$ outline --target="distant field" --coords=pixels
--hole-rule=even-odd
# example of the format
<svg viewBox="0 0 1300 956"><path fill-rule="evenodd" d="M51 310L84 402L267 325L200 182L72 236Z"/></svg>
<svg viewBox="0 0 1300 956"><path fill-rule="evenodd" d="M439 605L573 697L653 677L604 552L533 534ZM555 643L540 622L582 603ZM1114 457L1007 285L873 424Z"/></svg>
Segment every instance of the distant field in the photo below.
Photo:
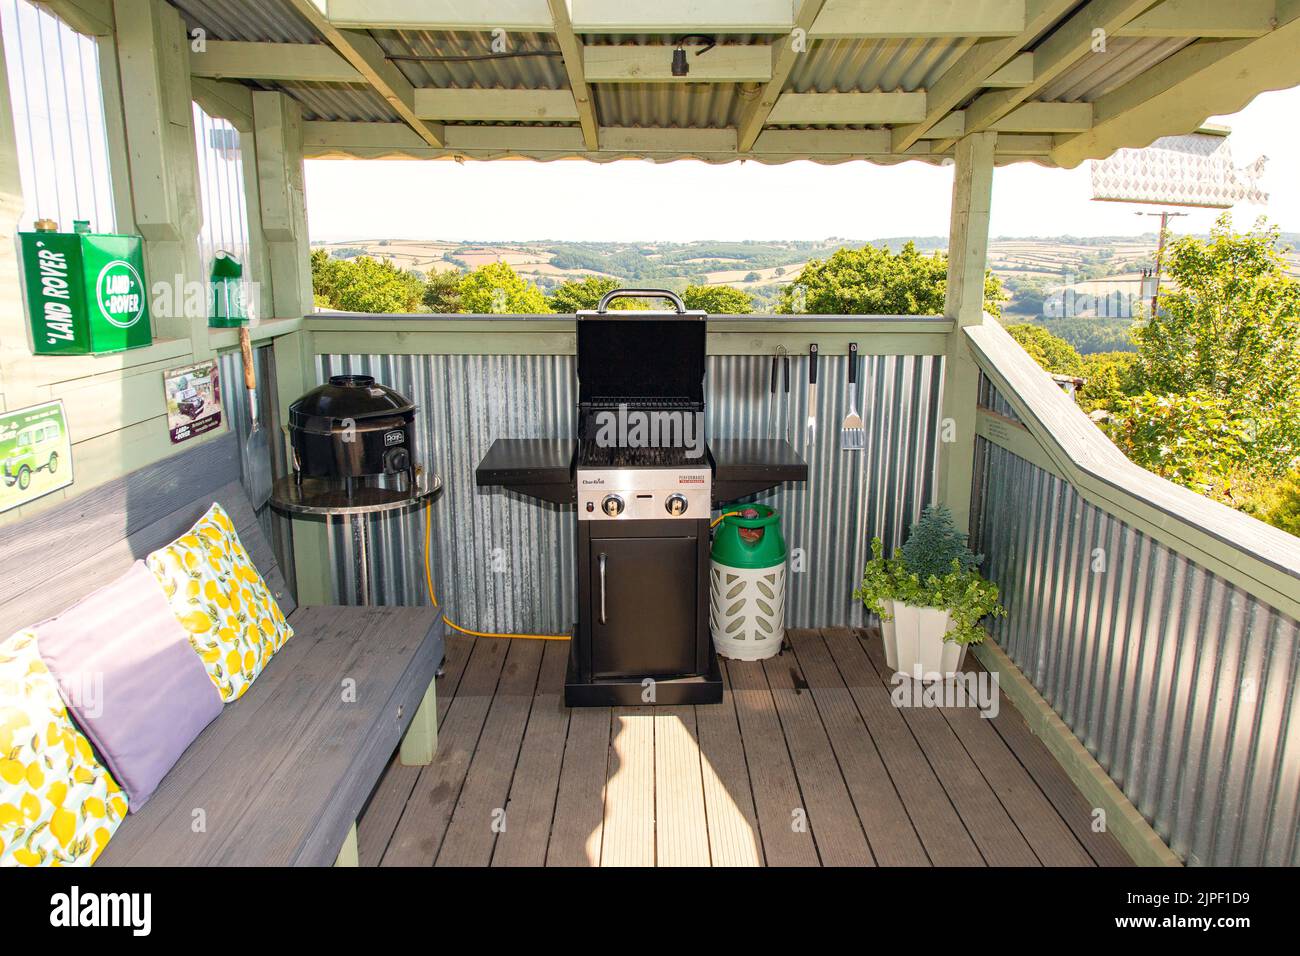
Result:
<svg viewBox="0 0 1300 956"><path fill-rule="evenodd" d="M613 278L629 285L657 285L680 289L690 283L737 286L770 302L782 285L793 282L810 259L828 257L838 248L863 246L865 241L837 238L818 242L700 241L685 243L612 243L532 242L466 243L447 240L363 239L313 245L341 256L368 255L423 274L477 268L495 262L508 262L518 273L548 289L567 281L594 276ZM1050 288L1069 282L1075 290L1094 295L1131 290L1154 260L1156 237L1151 234L1140 237L1091 238L1083 240L1061 237L995 239L990 243L989 266L1013 291L1008 311L1016 311L1017 288L1026 284ZM913 237L919 249L927 253L944 247L940 237ZM1300 251L1288 255L1292 274L1300 278ZM909 238L900 237L873 241L897 249ZM745 281L753 273L758 281Z"/></svg>

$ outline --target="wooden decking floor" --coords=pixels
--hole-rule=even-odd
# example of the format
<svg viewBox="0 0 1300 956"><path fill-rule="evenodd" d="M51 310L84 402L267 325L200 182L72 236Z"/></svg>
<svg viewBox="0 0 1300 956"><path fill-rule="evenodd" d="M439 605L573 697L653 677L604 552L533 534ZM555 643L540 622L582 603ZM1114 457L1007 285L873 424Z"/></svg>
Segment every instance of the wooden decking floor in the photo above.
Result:
<svg viewBox="0 0 1300 956"><path fill-rule="evenodd" d="M1093 831L1093 810L1004 695L995 718L983 718L974 707L895 707L879 639L867 632L830 628L790 631L787 650L765 663L725 663L727 689L721 705L671 708L564 708L561 702L567 643L449 637L444 674L438 681L439 749L433 764L419 769L391 764L358 824L362 865L1032 865L1065 866L1130 865L1130 860L1112 836Z"/></svg>

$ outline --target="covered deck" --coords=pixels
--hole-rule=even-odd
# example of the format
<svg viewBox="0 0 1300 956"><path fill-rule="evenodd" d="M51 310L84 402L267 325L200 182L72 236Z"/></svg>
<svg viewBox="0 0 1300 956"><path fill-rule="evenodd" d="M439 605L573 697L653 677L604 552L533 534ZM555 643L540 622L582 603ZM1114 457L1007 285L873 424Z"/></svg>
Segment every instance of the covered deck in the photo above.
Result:
<svg viewBox="0 0 1300 956"><path fill-rule="evenodd" d="M145 270L174 303L206 295L212 252L235 240L261 297L252 327L259 421L278 436L292 402L334 373L371 374L421 406L413 428L419 467L442 480L442 498L424 509L370 518L373 601L488 631L564 634L576 618L574 509L475 486L473 467L502 435L573 441L575 316L330 313L313 305L304 159L921 162L954 167L943 315L764 315L712 318L706 335L709 439L755 437L767 430L771 356L792 355L794 382L807 381L810 345L821 348L821 392L786 397L785 420L841 421L850 342L861 349L865 448L846 456L831 438L807 445L808 484L765 493L812 570L790 576L787 651L764 664L728 664L722 705L669 709L562 708L565 642L448 636L444 673L420 705L405 764L397 753L360 814L339 808L324 859L353 821L339 861L397 865L623 864L1140 865L1300 864L1300 540L1143 471L1124 457L983 308L994 168L1022 160L1064 167L1192 130L1263 92L1300 84L1300 0L984 0L783 0L626 3L622 0L258 0L39 0L40 23L82 67L75 96L55 83L42 109L24 109L17 86L0 94L0 411L62 401L76 482L3 513L0 524L39 529L57 505L75 511L86 494L182 459L169 436L163 372L216 360L226 418L187 447L244 446L252 422L235 329L209 327L206 309L154 309L149 346L105 355L33 355L14 235L57 203L65 230L94 182L97 223L141 238ZM928 503L950 508L1009 609L966 663L970 675L999 677L998 714L986 719L973 706L896 706L870 618L851 596L875 536L893 550ZM297 605L351 604L357 592L340 527L251 508ZM55 124L58 103L94 105L96 151L76 121L56 133L67 167L42 171L21 146ZM98 519L123 532L146 516L154 485ZM359 743L378 772L398 735L377 704L371 717L386 732ZM670 66L685 33L717 40L683 75ZM321 763L314 781L325 796L362 783L329 778ZM291 470L283 441L268 455L278 478ZM33 605L16 627L62 609ZM228 859L237 863L241 842L227 830ZM278 813L305 813L277 792Z"/></svg>
<svg viewBox="0 0 1300 956"><path fill-rule="evenodd" d="M726 662L724 700L720 706L567 709L561 705L566 643L448 638L444 675L438 679L439 751L427 768L391 764L357 826L361 865L410 866L1129 866L1133 861L1109 832L1097 832L1095 811L1004 694L984 718L966 701L959 706L898 707L877 634L842 627L789 630L785 652L766 662ZM966 671L978 680L988 673L973 662Z"/></svg>

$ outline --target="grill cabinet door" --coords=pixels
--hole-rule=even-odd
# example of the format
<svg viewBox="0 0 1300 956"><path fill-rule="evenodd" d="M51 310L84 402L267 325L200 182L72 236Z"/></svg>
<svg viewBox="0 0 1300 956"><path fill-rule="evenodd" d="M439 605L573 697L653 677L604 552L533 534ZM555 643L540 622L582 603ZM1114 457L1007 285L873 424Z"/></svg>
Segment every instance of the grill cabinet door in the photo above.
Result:
<svg viewBox="0 0 1300 956"><path fill-rule="evenodd" d="M591 605L591 670L593 679L646 676L669 677L692 673L696 668L697 586L696 563L697 541L694 537L592 538L590 543ZM603 589L601 578L602 555L605 567Z"/></svg>

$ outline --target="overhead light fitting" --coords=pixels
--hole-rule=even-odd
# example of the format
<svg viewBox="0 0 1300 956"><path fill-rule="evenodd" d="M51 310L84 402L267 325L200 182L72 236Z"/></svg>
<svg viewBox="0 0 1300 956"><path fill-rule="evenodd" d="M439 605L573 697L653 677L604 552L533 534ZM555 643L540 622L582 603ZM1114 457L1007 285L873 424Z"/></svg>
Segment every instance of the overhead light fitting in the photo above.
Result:
<svg viewBox="0 0 1300 956"><path fill-rule="evenodd" d="M699 34L689 34L678 39L675 44L675 48L672 55L671 74L675 77L686 77L689 73L689 64L684 45L688 40L696 40L703 41L702 48L696 51L697 56L713 48L716 44L715 37Z"/></svg>

